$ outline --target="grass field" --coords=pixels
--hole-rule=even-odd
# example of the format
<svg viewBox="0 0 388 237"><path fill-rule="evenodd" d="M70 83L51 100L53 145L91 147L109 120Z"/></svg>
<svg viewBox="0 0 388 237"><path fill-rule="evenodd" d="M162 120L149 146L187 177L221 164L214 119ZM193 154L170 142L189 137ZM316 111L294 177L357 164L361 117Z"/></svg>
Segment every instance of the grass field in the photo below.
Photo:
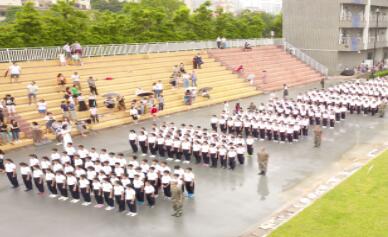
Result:
<svg viewBox="0 0 388 237"><path fill-rule="evenodd" d="M268 237L388 237L388 150L357 172L344 182L318 200L312 205L306 209L272 233Z"/></svg>

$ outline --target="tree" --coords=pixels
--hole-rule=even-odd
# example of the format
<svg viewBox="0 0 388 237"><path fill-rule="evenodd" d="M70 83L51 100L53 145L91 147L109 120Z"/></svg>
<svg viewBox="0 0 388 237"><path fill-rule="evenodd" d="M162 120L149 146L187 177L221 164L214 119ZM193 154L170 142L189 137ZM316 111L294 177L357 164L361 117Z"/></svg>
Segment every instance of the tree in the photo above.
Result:
<svg viewBox="0 0 388 237"><path fill-rule="evenodd" d="M282 36L282 21L283 19L282 14L277 15L274 19L273 19L271 27L272 27L272 29L275 33L275 37L281 38Z"/></svg>
<svg viewBox="0 0 388 237"><path fill-rule="evenodd" d="M210 1L207 1L200 5L201 6L197 9L196 9L193 15L193 26L192 26L194 33L200 37L202 39L213 39L217 37L214 30L214 26L213 13L210 9L211 4Z"/></svg>
<svg viewBox="0 0 388 237"><path fill-rule="evenodd" d="M122 10L123 6L123 2L121 2L117 0L91 0L91 5L92 9L103 11L105 11L118 12Z"/></svg>
<svg viewBox="0 0 388 237"><path fill-rule="evenodd" d="M14 7L9 7L6 12L5 17L5 21L4 19L3 23L8 23L13 22L16 18L16 13L22 10L22 7L16 6L12 6Z"/></svg>
<svg viewBox="0 0 388 237"><path fill-rule="evenodd" d="M33 3L28 2L22 7L21 11L17 12L14 27L14 33L17 38L20 38L21 42L23 42L20 46L31 46L46 45L50 45L45 27L44 22L40 13L34 7Z"/></svg>

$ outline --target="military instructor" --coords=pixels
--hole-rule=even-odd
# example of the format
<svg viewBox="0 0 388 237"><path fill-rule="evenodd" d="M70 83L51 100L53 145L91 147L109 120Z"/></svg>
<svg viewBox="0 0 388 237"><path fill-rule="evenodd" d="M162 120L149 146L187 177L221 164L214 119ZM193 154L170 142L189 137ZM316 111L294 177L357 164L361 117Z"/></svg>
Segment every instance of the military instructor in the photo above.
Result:
<svg viewBox="0 0 388 237"><path fill-rule="evenodd" d="M269 156L265 148L262 148L258 154L257 152L257 159L259 171L258 175L266 175L267 171L268 162L269 158Z"/></svg>

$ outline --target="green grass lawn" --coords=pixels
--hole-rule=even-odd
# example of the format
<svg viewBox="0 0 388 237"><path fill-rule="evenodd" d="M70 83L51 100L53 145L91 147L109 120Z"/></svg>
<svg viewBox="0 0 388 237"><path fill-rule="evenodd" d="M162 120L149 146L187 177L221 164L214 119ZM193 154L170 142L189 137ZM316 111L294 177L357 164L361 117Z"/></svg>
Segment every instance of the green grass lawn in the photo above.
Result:
<svg viewBox="0 0 388 237"><path fill-rule="evenodd" d="M334 189L326 194L320 199L273 232L269 237L388 237L388 153L387 151L381 155L353 175Z"/></svg>

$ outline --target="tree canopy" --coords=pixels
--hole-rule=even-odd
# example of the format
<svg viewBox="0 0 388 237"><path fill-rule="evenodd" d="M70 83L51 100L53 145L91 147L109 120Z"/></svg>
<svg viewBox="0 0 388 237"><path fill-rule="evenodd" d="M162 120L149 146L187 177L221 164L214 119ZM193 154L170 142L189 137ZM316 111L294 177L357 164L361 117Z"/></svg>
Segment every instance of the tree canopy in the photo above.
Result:
<svg viewBox="0 0 388 237"><path fill-rule="evenodd" d="M33 4L28 2L21 7L15 8L10 8L5 21L0 24L0 48L64 45L64 43L77 41L83 44L112 44L140 42L154 42L214 39L218 36L223 36L229 39L240 38L248 38L269 37L272 30L277 38L282 36L282 15L275 16L258 12L244 11L237 15L225 12L221 9L212 10L208 0L192 13L181 0L142 0L138 3L131 2L127 3L116 0L92 0L93 10L86 11L75 8L70 1L60 1L46 10L36 10Z"/></svg>

